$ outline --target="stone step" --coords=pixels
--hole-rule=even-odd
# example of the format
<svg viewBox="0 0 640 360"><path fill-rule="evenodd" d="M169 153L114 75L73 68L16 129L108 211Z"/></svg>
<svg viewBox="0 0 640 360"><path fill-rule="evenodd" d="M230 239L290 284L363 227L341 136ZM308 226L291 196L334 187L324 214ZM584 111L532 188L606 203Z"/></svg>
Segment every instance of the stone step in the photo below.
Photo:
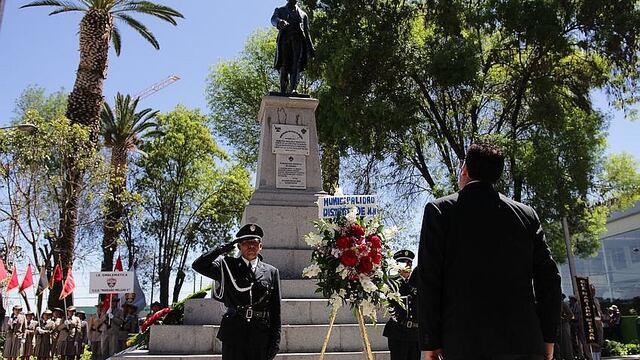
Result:
<svg viewBox="0 0 640 360"><path fill-rule="evenodd" d="M219 354L221 350L221 343L215 337L219 329L217 325L155 325L150 328L149 354ZM280 353L311 353L318 352L321 348L328 329L328 325L282 325ZM334 326L327 348L327 352L357 352L362 351L363 347L359 326L355 324L339 324ZM367 325L367 330L373 351L387 351L387 340L382 336L383 326Z"/></svg>
<svg viewBox="0 0 640 360"><path fill-rule="evenodd" d="M151 354L145 350L137 350L128 353L111 357L111 359L128 360L222 360L221 354L213 355L206 354L204 355L183 355ZM364 356L362 352L330 352L325 354L325 360L362 360ZM276 360L317 360L320 354L319 353L282 353L276 356ZM389 360L390 356L388 351L375 351L374 356L375 360Z"/></svg>
<svg viewBox="0 0 640 360"><path fill-rule="evenodd" d="M312 279L283 279L280 284L281 296L284 299L323 299L324 297L320 294L315 292L317 288L316 284L316 280ZM206 297L211 298L211 293Z"/></svg>
<svg viewBox="0 0 640 360"><path fill-rule="evenodd" d="M319 325L328 324L331 310L326 299L283 299L281 303L281 321L283 325ZM219 325L222 317L226 310L221 303L213 299L192 299L187 301L185 305L184 320L184 325ZM357 320L351 310L348 306L344 306L338 311L335 322L337 324L356 324ZM387 322L381 311L378 315L377 323Z"/></svg>

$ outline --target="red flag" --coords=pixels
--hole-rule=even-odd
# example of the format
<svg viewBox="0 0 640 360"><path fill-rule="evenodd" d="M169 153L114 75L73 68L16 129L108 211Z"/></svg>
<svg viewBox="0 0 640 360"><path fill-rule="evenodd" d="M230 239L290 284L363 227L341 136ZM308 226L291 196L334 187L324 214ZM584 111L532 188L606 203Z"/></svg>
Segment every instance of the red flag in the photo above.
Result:
<svg viewBox="0 0 640 360"><path fill-rule="evenodd" d="M123 266L122 261L120 256L117 257L116 263L114 267L114 271L123 271Z"/></svg>
<svg viewBox="0 0 640 360"><path fill-rule="evenodd" d="M73 292L75 288L75 280L74 280L71 268L68 271L67 276L64 283L62 291L60 295L59 300L61 300L65 298Z"/></svg>
<svg viewBox="0 0 640 360"><path fill-rule="evenodd" d="M53 273L49 281L48 288L50 289L54 287L55 282L62 281L63 277L62 272L60 265L61 264L59 264L55 266Z"/></svg>
<svg viewBox="0 0 640 360"><path fill-rule="evenodd" d="M6 291L7 293L13 289L18 288L19 284L17 270L14 264L12 271L11 279L10 280L6 287Z"/></svg>
<svg viewBox="0 0 640 360"><path fill-rule="evenodd" d="M107 311L111 306L111 298L115 295L113 294L108 294L110 295L104 297L102 304L103 311ZM116 262L113 271L123 271L123 267L121 258L119 255L116 260Z"/></svg>
<svg viewBox="0 0 640 360"><path fill-rule="evenodd" d="M0 258L0 282L4 280L8 277L8 274L5 266L3 261Z"/></svg>
<svg viewBox="0 0 640 360"><path fill-rule="evenodd" d="M28 264L27 267L25 275L19 289L20 293L21 292L28 288L30 288L33 284L33 279L32 268L30 264Z"/></svg>

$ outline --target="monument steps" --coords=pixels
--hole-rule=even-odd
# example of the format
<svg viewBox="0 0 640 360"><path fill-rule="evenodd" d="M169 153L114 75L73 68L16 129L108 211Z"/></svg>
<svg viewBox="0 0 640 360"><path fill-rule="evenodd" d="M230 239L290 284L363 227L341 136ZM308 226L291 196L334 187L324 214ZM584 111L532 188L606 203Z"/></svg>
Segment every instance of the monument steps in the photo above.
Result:
<svg viewBox="0 0 640 360"><path fill-rule="evenodd" d="M221 354L221 342L216 337L220 325L163 325L151 327L149 350L149 354ZM320 350L329 327L328 323L320 325L282 325L280 348L280 353L312 353ZM355 324L336 324L333 328L327 349L328 352L355 352L362 351L363 347L359 326ZM387 340L382 336L383 326L379 325L367 324L367 330L373 351L382 351L387 350Z"/></svg>
<svg viewBox="0 0 640 360"><path fill-rule="evenodd" d="M118 359L126 360L222 360L222 355L174 355L160 354L154 355L145 350L138 350L119 356ZM281 353L276 356L275 360L317 360L321 354L317 353ZM338 360L363 360L363 352L336 352L334 353L325 353L325 359ZM390 360L390 355L388 351L375 351L374 354L375 360Z"/></svg>

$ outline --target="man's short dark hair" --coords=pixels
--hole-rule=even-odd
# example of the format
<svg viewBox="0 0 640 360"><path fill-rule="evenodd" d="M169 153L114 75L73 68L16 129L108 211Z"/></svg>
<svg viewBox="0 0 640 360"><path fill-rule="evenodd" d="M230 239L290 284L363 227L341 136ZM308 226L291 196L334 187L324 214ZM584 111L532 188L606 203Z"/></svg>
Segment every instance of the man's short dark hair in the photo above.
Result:
<svg viewBox="0 0 640 360"><path fill-rule="evenodd" d="M470 178L476 180L493 184L496 183L501 176L504 169L504 155L502 151L499 147L489 143L479 142L471 145L468 149L466 155L465 162Z"/></svg>

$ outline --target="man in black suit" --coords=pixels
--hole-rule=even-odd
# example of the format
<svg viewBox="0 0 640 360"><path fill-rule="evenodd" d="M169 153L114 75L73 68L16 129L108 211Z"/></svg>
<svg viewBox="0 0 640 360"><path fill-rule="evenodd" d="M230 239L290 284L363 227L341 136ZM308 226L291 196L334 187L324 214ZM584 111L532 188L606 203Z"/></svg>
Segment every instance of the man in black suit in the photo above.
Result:
<svg viewBox="0 0 640 360"><path fill-rule="evenodd" d="M515 360L552 359L557 326L560 322L561 296L560 278L556 264L552 258L538 217L533 209L499 194L494 188L504 169L504 154L495 146L480 143L469 146L459 179L460 192L427 203L424 214L418 256L420 342L426 360L438 359L444 356L448 360Z"/></svg>
<svg viewBox="0 0 640 360"><path fill-rule="evenodd" d="M281 331L281 304L279 272L276 268L261 261L259 254L262 249L263 230L256 224L247 224L240 229L233 242L226 244L200 256L191 266L194 270L219 282L219 286L213 290L213 297L225 304L227 311L223 317L217 337L222 343L222 359L227 360L272 360L279 351ZM239 257L220 256L233 249L236 244L241 253Z"/></svg>

